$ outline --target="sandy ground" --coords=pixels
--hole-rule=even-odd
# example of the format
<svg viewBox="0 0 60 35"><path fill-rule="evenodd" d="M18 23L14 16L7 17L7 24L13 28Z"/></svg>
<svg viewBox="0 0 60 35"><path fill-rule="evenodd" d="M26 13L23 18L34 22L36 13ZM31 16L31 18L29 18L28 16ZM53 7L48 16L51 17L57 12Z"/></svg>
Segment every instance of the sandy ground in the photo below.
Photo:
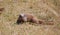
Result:
<svg viewBox="0 0 60 35"><path fill-rule="evenodd" d="M4 10L2 11L0 11L1 12L0 17L0 35L60 35L60 9L59 11L60 7L60 0L0 0L0 8L4 8ZM21 24L17 25L16 22L20 13L28 13L32 14L38 18L46 21L46 22L51 21L52 21L56 24L52 25L44 25L40 24L40 25L32 23L30 25L29 22L28 22Z"/></svg>

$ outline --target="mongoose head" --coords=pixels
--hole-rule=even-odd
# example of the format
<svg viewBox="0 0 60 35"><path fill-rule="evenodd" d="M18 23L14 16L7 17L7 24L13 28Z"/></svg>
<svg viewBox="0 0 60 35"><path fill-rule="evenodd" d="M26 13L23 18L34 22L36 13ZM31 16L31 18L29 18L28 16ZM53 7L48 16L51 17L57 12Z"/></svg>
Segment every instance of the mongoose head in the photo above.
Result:
<svg viewBox="0 0 60 35"><path fill-rule="evenodd" d="M17 23L20 24L24 22L27 22L27 15L25 14L20 14L17 20Z"/></svg>

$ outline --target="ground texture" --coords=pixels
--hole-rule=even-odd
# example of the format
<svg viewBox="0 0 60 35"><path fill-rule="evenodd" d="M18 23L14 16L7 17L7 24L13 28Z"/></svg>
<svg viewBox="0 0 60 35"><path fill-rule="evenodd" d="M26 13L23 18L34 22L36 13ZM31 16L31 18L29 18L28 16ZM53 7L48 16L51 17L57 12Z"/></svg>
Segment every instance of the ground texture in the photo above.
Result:
<svg viewBox="0 0 60 35"><path fill-rule="evenodd" d="M4 8L4 10L2 11L0 11L1 12L0 17L0 35L60 35L60 0L0 0L0 8ZM46 25L39 24L41 25L31 23L30 25L29 22L24 23L19 25L16 24L16 22L20 13L29 13L35 15L37 18L47 21L45 22L52 21L54 22L54 25L47 25L45 24Z"/></svg>

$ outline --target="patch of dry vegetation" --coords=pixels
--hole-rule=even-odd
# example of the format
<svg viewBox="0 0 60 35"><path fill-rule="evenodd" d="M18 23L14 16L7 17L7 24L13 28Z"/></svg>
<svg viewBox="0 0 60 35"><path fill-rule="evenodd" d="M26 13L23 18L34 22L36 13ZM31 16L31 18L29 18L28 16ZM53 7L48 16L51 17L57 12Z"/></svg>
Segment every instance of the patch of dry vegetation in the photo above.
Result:
<svg viewBox="0 0 60 35"><path fill-rule="evenodd" d="M0 3L0 7L3 7L5 9L1 15L0 16L0 35L60 35L60 11L59 13L60 9L59 11L60 7L58 6L60 6L59 1L60 3L60 0L1 0ZM56 24L52 25L38 25L32 24L34 25L30 24L28 23L30 22L25 23L21 25L17 25L16 22L17 19L20 13L29 13L35 15L37 18L45 20L46 22L51 21L52 21Z"/></svg>

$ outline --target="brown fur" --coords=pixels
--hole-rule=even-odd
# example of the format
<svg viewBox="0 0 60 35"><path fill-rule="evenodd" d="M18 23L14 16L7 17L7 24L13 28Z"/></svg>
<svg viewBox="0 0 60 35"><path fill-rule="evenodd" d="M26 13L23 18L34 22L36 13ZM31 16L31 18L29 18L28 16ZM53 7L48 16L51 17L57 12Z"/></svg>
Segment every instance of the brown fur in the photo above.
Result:
<svg viewBox="0 0 60 35"><path fill-rule="evenodd" d="M31 22L41 24L43 22L41 21L36 18L36 17L31 14L24 14L25 17L27 17L27 21L24 21L23 17L22 17L20 13L18 20L17 21L18 25L20 23L27 22Z"/></svg>
<svg viewBox="0 0 60 35"><path fill-rule="evenodd" d="M25 22L30 22L40 24L44 24L46 22L43 20L39 19L34 16L30 14L24 14L24 16L20 16L22 15L20 14L18 19L17 22L19 24ZM27 16L27 21L26 21L23 19L25 15L26 18ZM49 22L48 22L47 24L53 24Z"/></svg>

